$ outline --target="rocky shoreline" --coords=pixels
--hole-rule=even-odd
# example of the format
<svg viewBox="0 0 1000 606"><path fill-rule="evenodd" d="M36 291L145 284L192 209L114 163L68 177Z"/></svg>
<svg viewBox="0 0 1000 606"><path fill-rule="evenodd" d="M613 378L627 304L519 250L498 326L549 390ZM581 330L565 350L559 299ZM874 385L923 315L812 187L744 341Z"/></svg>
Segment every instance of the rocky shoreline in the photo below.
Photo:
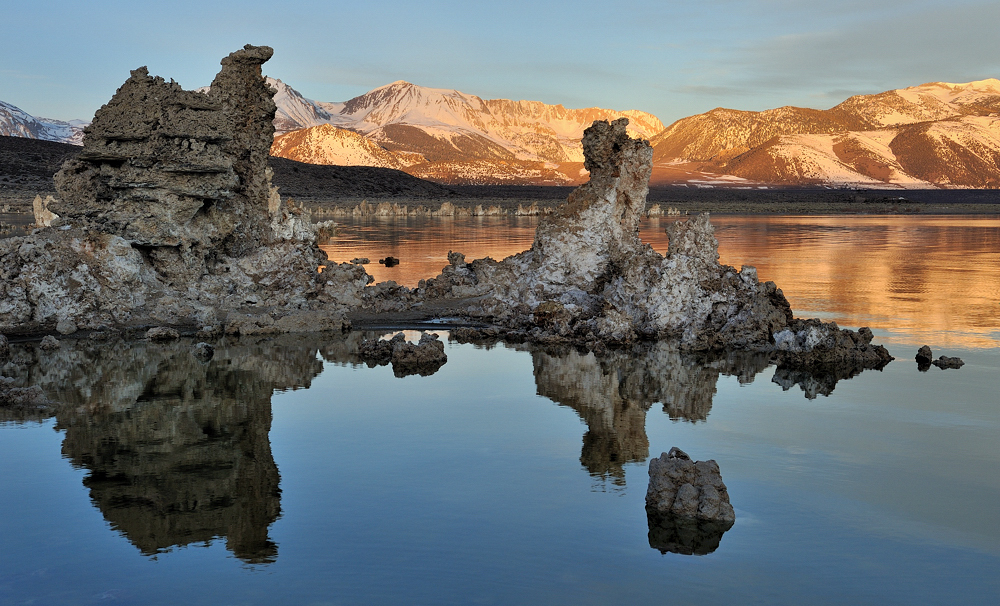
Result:
<svg viewBox="0 0 1000 606"><path fill-rule="evenodd" d="M670 243L665 256L638 239L638 221L650 212L671 215L682 211L648 203L653 154L648 142L627 136L627 119L592 124L582 140L591 181L573 190L561 204L521 206L519 213L541 215L532 248L507 258L467 260L461 252L450 252L443 273L410 289L391 282L376 284L360 264L330 263L316 244L330 224L313 224L311 208L279 196L268 160L275 106L260 69L274 51L249 45L222 60L222 68L207 95L187 90L138 68L86 128L82 152L66 161L55 177L56 198L35 204L38 227L26 236L0 240L0 333L22 336L86 334L97 339L123 331L137 333L158 327L206 337L345 330L364 317L384 323L409 315L414 323L450 321L459 339L505 339L603 352L644 342L670 341L686 351L741 351L764 355L792 370L839 369L846 374L883 366L892 359L883 347L872 344L871 330L845 331L831 323L796 319L781 290L773 282L759 282L754 268L720 265L714 230L706 213L667 226ZM358 213L408 213L398 203L373 206L363 202ZM501 212L481 199L471 212ZM456 215L460 208L445 200L441 206Z"/></svg>

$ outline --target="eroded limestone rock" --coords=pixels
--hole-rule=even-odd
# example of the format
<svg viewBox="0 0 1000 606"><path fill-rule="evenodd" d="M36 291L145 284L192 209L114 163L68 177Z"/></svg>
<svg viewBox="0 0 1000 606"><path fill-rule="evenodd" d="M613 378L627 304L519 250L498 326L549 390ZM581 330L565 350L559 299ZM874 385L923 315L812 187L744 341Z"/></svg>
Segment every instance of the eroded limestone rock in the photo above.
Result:
<svg viewBox="0 0 1000 606"><path fill-rule="evenodd" d="M650 480L646 497L646 508L662 515L719 522L731 524L735 522L735 513L730 503L728 491L721 477L719 467L714 460L693 462L686 453L675 447L670 451L650 460L649 471Z"/></svg>
<svg viewBox="0 0 1000 606"><path fill-rule="evenodd" d="M359 266L329 264L316 243L316 230L307 211L300 206L282 202L271 182L267 159L273 135L274 95L262 76L261 65L273 55L271 48L247 46L222 59L222 68L207 93L183 90L177 83L149 75L145 67L135 70L110 101L99 110L85 131L83 151L64 165L55 178L59 197L47 204L60 216L30 236L0 240L0 329L21 332L50 331L59 321L85 329L134 324L218 325L232 312L270 316L277 324L285 315L319 311L338 321L345 309L360 304L361 289L372 279Z"/></svg>
<svg viewBox="0 0 1000 606"><path fill-rule="evenodd" d="M645 209L653 153L647 141L631 139L626 133L627 118L610 123L597 121L584 132L583 147L591 181L575 190L564 205L540 221L531 249L498 262L488 258L466 262L463 254L449 253L449 264L438 277L422 282L410 296L415 299L468 299L462 306L468 316L490 322L509 337L543 343L574 343L593 348L653 339L676 339L688 350L736 349L775 353L790 364L880 367L892 358L883 347L871 345L871 331L842 331L836 326L794 320L787 298L773 282L759 282L755 267L736 268L719 264L718 243L707 214L674 223L666 229L669 239L668 253L663 256L638 239L638 222Z"/></svg>
<svg viewBox="0 0 1000 606"><path fill-rule="evenodd" d="M35 221L35 226L40 227L49 227L58 216L49 209L48 206L54 202L54 198L50 195L43 199L37 194L33 201L33 214Z"/></svg>
<svg viewBox="0 0 1000 606"><path fill-rule="evenodd" d="M379 365L391 364L395 376L402 377L417 374L423 376L428 376L438 371L447 361L447 356L444 352L444 345L436 333L422 332L417 344L406 341L406 334L401 331L388 340L380 339L369 339L360 343L359 352L361 359L371 367Z"/></svg>

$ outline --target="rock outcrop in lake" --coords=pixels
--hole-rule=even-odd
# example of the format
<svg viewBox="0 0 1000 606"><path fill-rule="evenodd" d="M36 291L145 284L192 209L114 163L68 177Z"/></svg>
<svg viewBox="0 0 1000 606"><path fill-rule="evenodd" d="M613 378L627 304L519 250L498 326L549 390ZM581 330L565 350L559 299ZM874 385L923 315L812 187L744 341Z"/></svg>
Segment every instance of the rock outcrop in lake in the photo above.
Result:
<svg viewBox="0 0 1000 606"><path fill-rule="evenodd" d="M435 333L423 332L417 343L407 342L405 333L399 332L389 339L374 338L363 341L359 348L359 355L369 367L391 364L395 377L415 375L428 376L438 371L447 361L447 356L444 351L444 344Z"/></svg>
<svg viewBox="0 0 1000 606"><path fill-rule="evenodd" d="M688 350L737 349L776 352L791 363L813 366L848 364L877 369L892 359L882 346L871 345L871 331L842 331L834 324L795 320L787 298L773 282L759 282L755 267L736 268L719 263L718 244L707 214L668 226L669 244L665 257L638 239L638 222L644 211L653 154L647 141L631 139L625 132L627 118L610 123L597 121L585 131L583 146L591 181L575 190L564 205L540 221L533 245L529 250L498 262L489 258L466 262L463 254L449 253L449 264L438 277L421 283L413 295L414 299L465 298L464 313L493 324L510 337L546 343L576 343L599 349L605 344L623 344L646 339L676 339Z"/></svg>
<svg viewBox="0 0 1000 606"><path fill-rule="evenodd" d="M134 324L156 324L232 326L231 332L279 332L341 328L343 310L360 304L360 292L371 278L356 264L328 265L307 212L283 202L271 184L267 158L273 135L274 93L264 81L260 66L272 56L271 48L248 46L222 59L222 68L207 94L188 90L137 68L85 130L83 151L64 165L55 178L59 198L47 206L59 217L27 237L0 240L0 329L9 332L51 331L59 322L87 329Z"/></svg>
<svg viewBox="0 0 1000 606"><path fill-rule="evenodd" d="M718 466L714 460L694 462L681 449L675 447L649 462L649 483L646 498L650 546L668 552L703 555L715 551L722 536L735 522L735 514Z"/></svg>

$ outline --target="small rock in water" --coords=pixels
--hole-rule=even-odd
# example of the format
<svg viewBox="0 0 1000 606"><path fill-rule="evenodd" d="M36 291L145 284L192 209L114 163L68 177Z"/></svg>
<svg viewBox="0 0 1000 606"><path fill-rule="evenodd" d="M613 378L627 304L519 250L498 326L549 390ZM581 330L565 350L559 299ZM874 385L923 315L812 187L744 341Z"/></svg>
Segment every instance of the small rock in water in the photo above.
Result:
<svg viewBox="0 0 1000 606"><path fill-rule="evenodd" d="M200 361L205 362L211 360L214 355L214 347L207 343L203 342L199 342L192 348L192 355Z"/></svg>
<svg viewBox="0 0 1000 606"><path fill-rule="evenodd" d="M670 552L692 555L703 555L713 552L719 545L723 534L731 528L735 521L735 514L718 466L714 460L694 462L684 451L674 447L670 451L650 460L649 471L650 480L646 497L646 507L649 531L648 535L649 545L663 553Z"/></svg>
<svg viewBox="0 0 1000 606"><path fill-rule="evenodd" d="M735 521L735 514L718 466L714 460L693 462L685 452L675 447L670 451L650 460L649 471L650 480L646 497L646 507L661 514L731 523Z"/></svg>
<svg viewBox="0 0 1000 606"><path fill-rule="evenodd" d="M63 335L68 335L77 332L78 328L76 324L71 320L67 318L63 318L57 323L56 327L56 331Z"/></svg>
<svg viewBox="0 0 1000 606"><path fill-rule="evenodd" d="M925 372L930 366L933 360L933 355L929 345L924 345L918 349L915 359L918 365L918 369Z"/></svg>
<svg viewBox="0 0 1000 606"><path fill-rule="evenodd" d="M38 347L44 351L52 351L60 348L61 344L58 339L51 335L46 335L41 341Z"/></svg>
<svg viewBox="0 0 1000 606"><path fill-rule="evenodd" d="M353 259L349 262L352 264L361 265L369 264L370 263L370 259L365 257L358 257Z"/></svg>
<svg viewBox="0 0 1000 606"><path fill-rule="evenodd" d="M402 377L417 374L424 376L432 375L447 362L447 356L444 351L444 345L435 333L422 333L418 343L414 344L407 341L404 333L399 332L389 340L367 340L361 343L359 351L360 356L370 367L391 363L395 377Z"/></svg>
<svg viewBox="0 0 1000 606"><path fill-rule="evenodd" d="M172 328L160 326L162 327L155 327L148 330L145 337L151 341L161 342L175 340L180 337L178 331Z"/></svg>
<svg viewBox="0 0 1000 606"><path fill-rule="evenodd" d="M964 361L957 357L951 357L941 356L931 363L941 369L957 369L964 365Z"/></svg>
<svg viewBox="0 0 1000 606"><path fill-rule="evenodd" d="M392 267L397 265L400 263L399 259L391 256L387 256L386 258L379 260L379 263L384 265L386 267Z"/></svg>

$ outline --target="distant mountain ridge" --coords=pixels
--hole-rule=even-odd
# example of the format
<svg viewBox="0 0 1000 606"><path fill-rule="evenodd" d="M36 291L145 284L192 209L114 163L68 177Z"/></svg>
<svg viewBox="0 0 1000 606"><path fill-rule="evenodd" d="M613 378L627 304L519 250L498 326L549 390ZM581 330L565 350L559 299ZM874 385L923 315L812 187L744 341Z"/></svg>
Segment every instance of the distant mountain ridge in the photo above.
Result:
<svg viewBox="0 0 1000 606"><path fill-rule="evenodd" d="M322 103L308 100L279 80L273 80L279 112L275 122L278 132L272 154L297 160L336 164L364 164L397 168L424 177L451 183L495 183L514 182L560 184L580 181L583 158L581 142L583 131L594 121L629 117L631 135L648 139L662 130L664 125L653 115L635 110L619 111L598 108L576 109L534 101L487 100L455 90L428 88L402 81L393 82L342 103ZM363 143L362 138L389 152L389 156Z"/></svg>
<svg viewBox="0 0 1000 606"><path fill-rule="evenodd" d="M67 122L37 117L33 116L13 105L0 101L0 135L23 137L51 141L82 145L83 129L90 122L79 120Z"/></svg>
<svg viewBox="0 0 1000 606"><path fill-rule="evenodd" d="M661 164L700 163L700 170L733 176L755 182L779 184L845 184L878 187L923 187L950 186L988 188L1000 187L1000 80L992 79L961 84L933 83L871 95L855 96L828 110L785 107L758 112L739 111L720 108L679 120L651 139L656 163Z"/></svg>
<svg viewBox="0 0 1000 606"><path fill-rule="evenodd" d="M583 130L594 121L628 117L630 135L649 139L654 149L654 184L679 183L700 186L754 187L776 185L821 185L899 188L932 187L1000 188L1000 80L990 79L966 83L932 83L870 95L853 96L829 110L784 107L757 112L719 108L677 121L666 127L653 115L635 110L619 111L599 108L569 109L536 101L487 100L455 90L428 88L398 80L341 103L310 101L281 80L267 78L276 91L276 135L272 155L314 164L394 168L425 179L451 184L503 184L572 185L586 180L580 143ZM85 121L65 122L34 117L15 107L0 101L0 134L80 144Z"/></svg>

